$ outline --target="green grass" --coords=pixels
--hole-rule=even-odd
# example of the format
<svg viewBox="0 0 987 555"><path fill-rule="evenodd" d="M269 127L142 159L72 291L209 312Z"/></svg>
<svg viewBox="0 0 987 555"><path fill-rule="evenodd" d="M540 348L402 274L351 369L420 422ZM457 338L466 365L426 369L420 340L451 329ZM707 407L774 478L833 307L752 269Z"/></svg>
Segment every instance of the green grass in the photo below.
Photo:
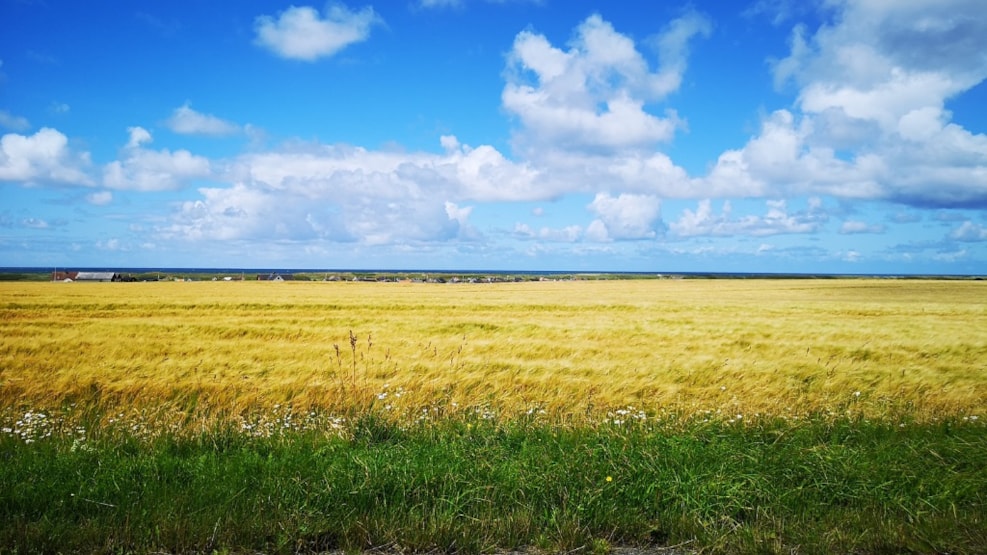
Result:
<svg viewBox="0 0 987 555"><path fill-rule="evenodd" d="M983 423L960 420L918 424L893 424L851 419L768 420L743 424L699 419L574 427L522 419L448 418L416 425L399 425L373 412L350 418L343 433L311 429L252 437L233 427L144 437L113 426L59 430L29 442L14 434L0 434L0 552L274 552L384 549L478 553L526 547L562 552L580 548L603 552L610 545L677 545L712 553L983 553L987 544L987 436Z"/></svg>

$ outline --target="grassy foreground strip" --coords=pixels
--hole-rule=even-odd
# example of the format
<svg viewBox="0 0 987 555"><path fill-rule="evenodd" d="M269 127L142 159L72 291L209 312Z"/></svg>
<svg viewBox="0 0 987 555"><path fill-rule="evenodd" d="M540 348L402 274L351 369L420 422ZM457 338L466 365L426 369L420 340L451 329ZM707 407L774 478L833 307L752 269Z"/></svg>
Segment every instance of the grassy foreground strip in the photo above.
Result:
<svg viewBox="0 0 987 555"><path fill-rule="evenodd" d="M27 443L10 434L0 434L0 546L6 552L266 552L385 549L477 553L516 548L601 553L616 545L681 545L696 552L825 553L982 553L987 545L987 433L982 422L964 420L901 424L841 418L814 418L803 420L649 422L570 427L534 421L454 418L405 427L372 412L352 419L345 434L298 430L254 438L233 427L141 438L118 429L89 430L86 440L62 432Z"/></svg>

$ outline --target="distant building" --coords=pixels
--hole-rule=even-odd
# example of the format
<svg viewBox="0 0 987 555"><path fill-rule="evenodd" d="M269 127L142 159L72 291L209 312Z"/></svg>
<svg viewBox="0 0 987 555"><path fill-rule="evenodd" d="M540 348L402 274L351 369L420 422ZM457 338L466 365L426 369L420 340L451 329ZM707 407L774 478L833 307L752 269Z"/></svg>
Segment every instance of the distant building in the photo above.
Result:
<svg viewBox="0 0 987 555"><path fill-rule="evenodd" d="M119 274L114 272L77 272L75 279L75 281L96 281L101 282L122 281L123 277Z"/></svg>
<svg viewBox="0 0 987 555"><path fill-rule="evenodd" d="M284 281L293 280L293 276L290 274L286 274L273 273L269 274L257 274L257 281Z"/></svg>
<svg viewBox="0 0 987 555"><path fill-rule="evenodd" d="M128 281L123 275L115 272L96 272L74 271L56 271L52 273L52 281L86 281L107 282Z"/></svg>

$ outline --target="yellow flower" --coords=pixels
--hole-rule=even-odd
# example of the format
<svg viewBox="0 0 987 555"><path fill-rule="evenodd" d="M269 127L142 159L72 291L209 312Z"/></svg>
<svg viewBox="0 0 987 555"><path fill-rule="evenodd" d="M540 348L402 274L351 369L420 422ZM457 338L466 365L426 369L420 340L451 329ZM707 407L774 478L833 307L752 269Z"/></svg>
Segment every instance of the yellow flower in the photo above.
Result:
<svg viewBox="0 0 987 555"><path fill-rule="evenodd" d="M606 478L606 482L612 482L613 480L612 476L607 476Z"/></svg>

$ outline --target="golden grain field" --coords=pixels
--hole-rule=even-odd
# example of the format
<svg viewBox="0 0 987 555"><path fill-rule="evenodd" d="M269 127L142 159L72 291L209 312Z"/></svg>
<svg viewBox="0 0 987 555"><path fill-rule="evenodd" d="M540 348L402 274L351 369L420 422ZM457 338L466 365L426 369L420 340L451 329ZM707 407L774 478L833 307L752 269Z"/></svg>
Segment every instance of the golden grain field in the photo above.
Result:
<svg viewBox="0 0 987 555"><path fill-rule="evenodd" d="M726 418L795 417L813 413L924 420L946 416L983 417L987 399L987 284L981 281L853 280L637 280L461 284L314 282L74 283L0 283L0 410L21 411L26 407L53 410L76 402L99 407L109 414L163 407L208 418L226 418L279 406L343 413L374 407L404 417L483 411L509 417L535 413L563 419L628 418L668 414L711 414Z"/></svg>

